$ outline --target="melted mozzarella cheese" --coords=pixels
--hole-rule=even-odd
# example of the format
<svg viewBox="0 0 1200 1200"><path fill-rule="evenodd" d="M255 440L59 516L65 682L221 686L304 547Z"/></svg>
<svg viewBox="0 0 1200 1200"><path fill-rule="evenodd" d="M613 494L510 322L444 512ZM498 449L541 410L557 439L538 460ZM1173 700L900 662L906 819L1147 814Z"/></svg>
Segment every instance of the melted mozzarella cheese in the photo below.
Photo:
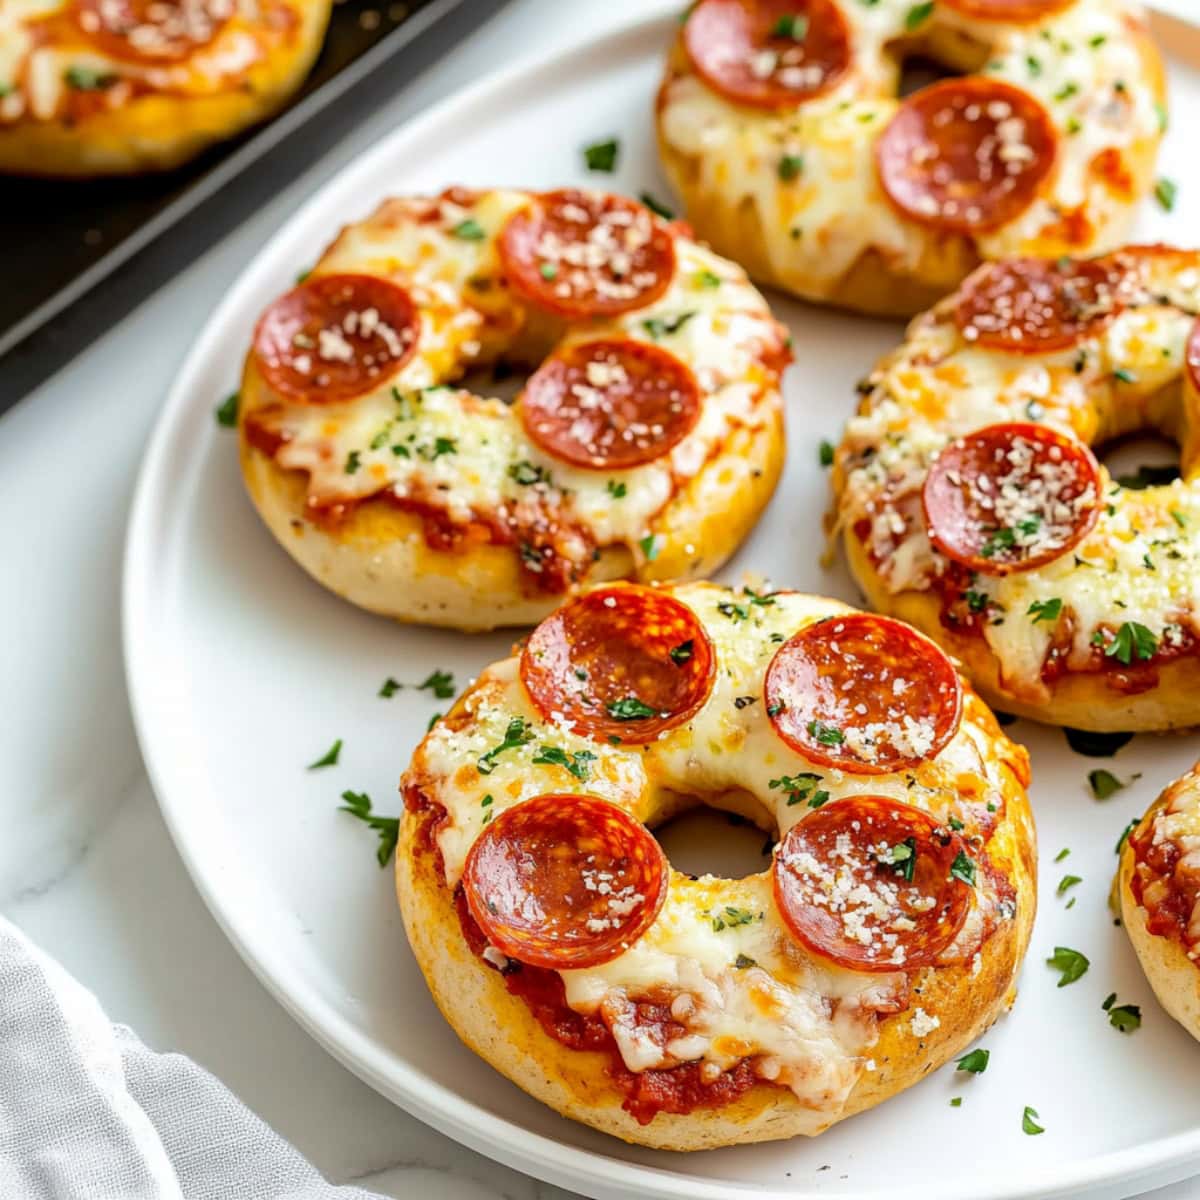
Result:
<svg viewBox="0 0 1200 1200"><path fill-rule="evenodd" d="M931 253L929 232L899 214L885 197L874 164L874 143L897 110L898 73L893 47L912 37L905 24L914 7L909 0L886 0L870 5L843 0L838 6L851 32L851 63L835 87L783 114L761 112L731 104L690 73L668 81L660 120L663 137L678 152L698 160L702 192L723 196L731 208L748 201L756 209L773 273L804 292L826 295L869 248L877 248L893 269L915 273ZM1106 150L1122 150L1160 133L1161 120L1141 58L1126 31L1141 8L1128 0L1096 0L1076 5L1036 26L1014 26L968 19L939 4L918 32L947 51L959 38L964 67L985 63L984 73L1033 93L1049 114L1059 137L1055 173L1040 195L1018 219L977 239L981 255L991 259L1036 250L1064 214L1086 205L1092 225L1104 228L1123 216L1132 198L1119 196L1093 171L1093 161ZM783 155L801 155L804 167L797 179L781 183L779 165Z"/></svg>
<svg viewBox="0 0 1200 1200"><path fill-rule="evenodd" d="M1152 424L1176 437L1182 427L1184 353L1200 304L1200 270L1190 254L1168 280L1155 279L1151 292L1174 303L1149 302L1122 312L1102 334L1056 354L1008 355L965 343L943 308L913 324L908 343L871 377L873 389L862 414L848 422L844 446L869 460L851 470L838 503L838 524L845 529L866 518L881 577L891 594L928 588L947 565L930 545L923 520L913 514L930 463L950 440L997 422L1035 421L1092 443ZM1066 666L1083 666L1091 657L1097 632L1137 621L1167 646L1182 636L1181 621L1200 615L1200 476L1141 491L1120 487L1102 466L1102 506L1094 530L1072 551L1039 568L1001 577L977 576L971 587L986 600L990 617L982 632L1011 691L1036 702L1045 696L1041 673L1057 622L1037 619L1038 607L1057 599L1074 615L1073 638Z"/></svg>
<svg viewBox="0 0 1200 1200"><path fill-rule="evenodd" d="M778 339L767 305L740 270L687 239L676 238L677 267L669 288L657 302L613 319L587 322L588 338L620 337L661 346L690 367L703 394L697 425L666 455L638 467L607 471L576 468L544 452L528 439L518 412L502 402L440 385L472 366L496 360L522 330L512 330L514 300L501 285L495 238L509 216L527 202L527 193L491 191L467 205L443 200L434 220L420 219L410 202L390 201L371 219L347 228L319 263L318 272L376 272L403 280L421 310L421 329L414 358L376 390L343 405L285 407L279 422L289 441L276 455L281 465L309 472L309 497L321 501L362 498L388 489L398 497L425 498L462 523L477 515L503 515L536 498L569 523L584 527L598 546L623 544L641 558L656 517L683 483L697 474L738 427L760 427L780 403L777 388L761 366L762 349ZM464 238L452 232L470 218L485 231L483 238Z"/></svg>
<svg viewBox="0 0 1200 1200"><path fill-rule="evenodd" d="M817 619L852 610L834 601L784 592L764 603L709 583L676 586L671 593L697 612L715 648L717 666L712 693L694 718L646 746L616 746L582 737L545 722L531 706L513 658L487 669L464 702L470 719L433 727L410 770L447 816L437 835L448 887L457 886L469 848L495 814L527 798L556 791L578 791L604 798L642 820L652 819L668 795L694 795L749 815L783 835L811 809L782 786L781 777L811 772L831 800L862 793L882 795L927 809L941 822L961 812L964 801L1002 807L1013 769L999 757L980 701L969 696L960 730L940 753L911 772L864 777L816 767L777 738L761 699L765 669L782 641ZM876 1038L875 1010L903 1000L904 975L848 971L808 953L792 939L774 903L770 871L738 880L686 877L672 870L665 905L646 934L613 961L600 966L562 972L568 1004L579 1012L600 1013L612 1030L626 1066L635 1071L699 1060L716 1072L748 1057L759 1076L788 1086L814 1113L814 1129L844 1100L866 1066L866 1053ZM674 997L670 1014L687 1032L664 1048L637 1032L630 1001L664 990ZM535 762L545 744L595 754L582 782L561 765ZM975 902L959 942L977 937L983 910L994 903L990 880L981 872ZM520 718L525 741L488 758L481 774L478 761L505 741L514 718Z"/></svg>

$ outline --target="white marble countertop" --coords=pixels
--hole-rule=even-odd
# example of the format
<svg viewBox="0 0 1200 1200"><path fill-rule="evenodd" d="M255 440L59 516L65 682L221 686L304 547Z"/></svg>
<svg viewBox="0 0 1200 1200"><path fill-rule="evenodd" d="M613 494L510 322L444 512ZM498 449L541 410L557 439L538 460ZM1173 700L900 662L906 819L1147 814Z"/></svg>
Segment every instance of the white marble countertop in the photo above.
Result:
<svg viewBox="0 0 1200 1200"><path fill-rule="evenodd" d="M0 560L7 566L0 600L3 696L0 753L9 782L0 797L5 835L0 842L0 911L13 920L97 994L113 1019L133 1025L151 1046L185 1052L207 1067L336 1182L357 1181L386 1195L489 1200L567 1195L482 1159L389 1104L326 1055L269 997L225 940L192 887L163 825L135 743L124 686L119 635L120 559L129 502L142 449L174 372L211 308L270 233L325 179L389 128L499 64L613 27L645 7L637 0L516 0L428 73L397 85L394 96L312 169L123 320L0 422ZM1154 1194L1155 1200L1200 1196L1200 1187L1184 1184ZM24 511L37 496L36 517L27 524ZM56 486L53 476L71 480L70 489Z"/></svg>

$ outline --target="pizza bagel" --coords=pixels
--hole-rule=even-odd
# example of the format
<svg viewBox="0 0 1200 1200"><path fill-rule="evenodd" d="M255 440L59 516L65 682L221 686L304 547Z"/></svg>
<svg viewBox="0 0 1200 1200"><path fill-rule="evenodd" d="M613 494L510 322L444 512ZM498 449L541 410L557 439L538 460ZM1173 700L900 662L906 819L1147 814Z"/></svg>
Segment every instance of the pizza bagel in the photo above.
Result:
<svg viewBox="0 0 1200 1200"><path fill-rule="evenodd" d="M658 96L656 118L661 159L695 229L719 251L736 257L756 279L809 299L873 313L911 316L953 289L980 261L1019 255L1091 254L1112 249L1127 237L1136 206L1152 186L1157 149L1166 125L1163 65L1138 4L1127 0L951 0L920 5L904 0L698 0L679 30ZM934 62L949 76L906 94L905 62Z"/></svg>
<svg viewBox="0 0 1200 1200"><path fill-rule="evenodd" d="M257 509L283 546L320 582L357 605L398 619L471 630L534 622L587 582L616 578L685 578L713 569L737 547L774 491L784 453L780 375L790 358L790 340L741 270L691 240L686 230L619 196L571 190L544 193L454 190L434 198L388 200L365 221L347 227L300 284L271 304L260 320L245 365L239 409L243 474ZM468 371L502 365L535 368L512 405L459 385Z"/></svg>
<svg viewBox="0 0 1200 1200"><path fill-rule="evenodd" d="M1135 246L1089 260L1015 260L983 266L954 294L911 323L905 343L862 382L863 401L835 455L833 516L855 577L873 607L914 623L956 656L991 705L1041 721L1095 731L1162 731L1200 724L1200 253ZM1180 444L1182 478L1152 473L1113 479L1091 449L1140 431L1154 431Z"/></svg>
<svg viewBox="0 0 1200 1200"><path fill-rule="evenodd" d="M1200 764L1168 787L1128 835L1122 849L1118 883L1122 920L1147 979L1166 1012L1200 1040Z"/></svg>
<svg viewBox="0 0 1200 1200"><path fill-rule="evenodd" d="M300 86L321 48L331 8L330 0L5 0L0 5L0 172L65 177L91 177L169 169L274 113Z"/></svg>
<svg viewBox="0 0 1200 1200"><path fill-rule="evenodd" d="M591 589L544 619L514 656L485 670L418 747L402 782L405 803L396 858L398 898L413 951L442 1013L465 1044L526 1091L568 1117L643 1146L688 1150L815 1133L906 1088L960 1051L1010 1005L1035 910L1034 831L1027 800L1028 761L935 643L900 622L818 597L694 583L659 588L618 582ZM697 877L674 871L651 830L695 804L726 810L759 825L770 836L762 871L743 878Z"/></svg>

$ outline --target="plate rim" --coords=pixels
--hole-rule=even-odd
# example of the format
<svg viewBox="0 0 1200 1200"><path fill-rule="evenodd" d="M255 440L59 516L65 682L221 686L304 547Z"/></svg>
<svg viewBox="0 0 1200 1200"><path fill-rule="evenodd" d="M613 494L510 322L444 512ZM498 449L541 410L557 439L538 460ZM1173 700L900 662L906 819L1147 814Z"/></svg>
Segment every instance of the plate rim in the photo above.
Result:
<svg viewBox="0 0 1200 1200"><path fill-rule="evenodd" d="M718 1200L751 1195L762 1200L804 1200L820 1192L729 1181L626 1161L540 1134L490 1112L402 1061L388 1073L378 1067L375 1043L296 976L287 959L222 897L218 868L202 861L188 827L187 804L178 800L187 787L153 735L154 664L143 648L142 631L153 627L151 570L168 506L161 501L177 446L190 421L202 419L191 402L200 376L233 312L262 285L258 278L295 228L390 161L400 161L405 143L419 143L440 127L454 126L516 86L536 87L542 78L620 55L622 44L661 40L676 20L660 2L649 16L639 14L597 37L581 36L552 51L527 55L486 75L391 130L331 176L289 216L244 266L204 323L180 367L146 445L138 474L125 537L121 577L121 635L125 679L139 748L159 809L183 864L212 917L247 966L272 997L321 1046L361 1080L409 1114L489 1158L554 1185L621 1200L657 1196L669 1200ZM1159 1186L1185 1178L1200 1164L1199 1127L1069 1164L1041 1164L974 1189L973 1200L1048 1200L1126 1184ZM897 1200L960 1200L959 1192L927 1182L890 1193ZM878 1191L837 1192L837 1200L878 1200Z"/></svg>

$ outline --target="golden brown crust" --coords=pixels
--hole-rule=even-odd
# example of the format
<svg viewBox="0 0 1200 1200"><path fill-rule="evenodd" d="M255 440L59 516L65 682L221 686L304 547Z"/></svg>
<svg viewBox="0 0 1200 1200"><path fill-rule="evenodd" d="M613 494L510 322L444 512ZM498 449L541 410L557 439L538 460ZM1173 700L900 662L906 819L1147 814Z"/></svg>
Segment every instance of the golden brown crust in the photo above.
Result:
<svg viewBox="0 0 1200 1200"><path fill-rule="evenodd" d="M694 74L679 34L672 46L655 108L657 141L662 164L693 228L718 251L741 262L755 281L791 292L801 298L867 314L893 317L914 315L954 289L987 255L975 237L938 230L922 235L913 261L901 263L878 246L869 245L835 278L817 280L806 273L802 262L770 251L770 234L753 196L729 178L713 183L703 155L683 151L667 137L662 116L672 81ZM1068 226L1023 239L1019 253L1053 257L1066 253L1081 255L1105 252L1122 244L1130 233L1140 200L1152 188L1160 135L1135 138L1123 150L1129 197L1115 198L1105 213L1084 213L1093 230L1084 238ZM1160 106L1166 102L1165 67L1157 47L1144 23L1127 22L1126 40L1139 59L1142 82ZM959 37L935 35L927 49L957 71L978 71L983 64ZM865 202L886 204L882 193ZM873 131L864 127L863 137L874 137Z"/></svg>
<svg viewBox="0 0 1200 1200"><path fill-rule="evenodd" d="M286 470L248 443L241 435L241 465L246 488L262 519L301 566L323 586L362 608L401 621L442 626L470 632L535 623L565 599L564 595L529 593L513 546L477 544L462 553L433 549L426 542L420 517L376 498L357 505L339 527L326 529L308 519L306 474ZM728 438L721 453L704 466L652 521L650 532L659 536L664 549L654 561L637 565L625 545L605 546L575 590L606 580L632 578L642 581L699 578L717 570L747 535L773 493L783 467L785 447L781 398L776 394L758 428L741 427Z"/></svg>
<svg viewBox="0 0 1200 1200"><path fill-rule="evenodd" d="M276 113L301 86L321 49L331 9L331 0L306 0L294 6L300 18L284 45L274 49L225 90L208 94L148 93L116 108L102 110L77 121L24 119L12 124L0 123L0 172L61 178L85 178L169 170L189 160L214 143L225 140Z"/></svg>
<svg viewBox="0 0 1200 1200"><path fill-rule="evenodd" d="M937 1028L919 1039L912 1033L912 1009L880 1020L878 1041L871 1052L877 1069L864 1072L840 1110L814 1116L789 1089L760 1082L730 1104L683 1115L661 1112L645 1126L620 1107L625 1095L609 1081L607 1054L568 1048L545 1032L523 999L508 992L501 975L472 953L463 936L450 892L438 874L435 858L422 835L422 815L405 812L396 853L397 894L411 947L441 1013L465 1045L524 1090L567 1117L635 1144L684 1151L815 1134L908 1088L962 1051L1008 1009L1015 999L1015 975L1028 945L1036 904L1036 858L1031 810L1021 788L1015 786L1007 801L1006 819L988 846L995 863L1009 875L1018 894L1016 918L1002 926L981 948L977 973L970 964L923 971L914 980L914 1003L941 1021Z"/></svg>
<svg viewBox="0 0 1200 1200"><path fill-rule="evenodd" d="M1200 1040L1200 966L1188 956L1178 939L1149 931L1147 911L1136 900L1131 886L1135 865L1135 851L1128 837L1121 852L1117 886L1122 922L1148 981L1163 1008L1194 1037ZM1197 769L1169 785L1150 807L1137 826L1139 831L1147 831L1159 813L1185 790L1195 793L1200 786Z"/></svg>

